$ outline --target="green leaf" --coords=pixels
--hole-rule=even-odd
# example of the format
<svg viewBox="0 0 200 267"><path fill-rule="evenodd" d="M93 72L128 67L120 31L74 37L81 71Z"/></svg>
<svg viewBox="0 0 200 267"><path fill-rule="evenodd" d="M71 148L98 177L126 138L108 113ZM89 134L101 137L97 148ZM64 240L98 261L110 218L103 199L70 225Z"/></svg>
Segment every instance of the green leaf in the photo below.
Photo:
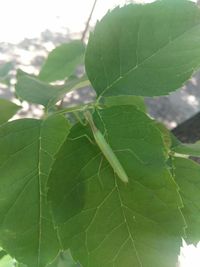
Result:
<svg viewBox="0 0 200 267"><path fill-rule="evenodd" d="M124 184L115 174L112 168L95 143L91 143L86 135L93 139L90 128L78 124L73 127L69 136L59 152L51 173L48 184L49 188L48 198L50 202L54 216L55 223L57 223L61 240L64 248L70 248L74 259L79 261L85 267L117 267L131 266L138 267L170 267L175 265L181 244L181 238L183 234L184 221L179 208L182 204L176 185L167 167L165 149L161 135L150 118L133 106L118 106L99 111L94 114L94 121L97 128L103 133L127 174L129 178L128 184Z"/></svg>
<svg viewBox="0 0 200 267"><path fill-rule="evenodd" d="M0 125L6 122L16 114L16 113L20 108L21 107L5 99L0 99Z"/></svg>
<svg viewBox="0 0 200 267"><path fill-rule="evenodd" d="M13 68L13 62L8 62L0 66L0 81L1 79L4 80L8 74Z"/></svg>
<svg viewBox="0 0 200 267"><path fill-rule="evenodd" d="M144 98L143 97L131 96L115 96L111 97L105 97L101 99L101 101L105 107L110 107L120 105L133 105L137 107L140 111L146 112L146 107L144 102Z"/></svg>
<svg viewBox="0 0 200 267"><path fill-rule="evenodd" d="M185 144L181 143L178 145L174 147L173 146L173 151L180 154L188 155L196 157L200 157L200 141L195 142L197 143L191 144Z"/></svg>
<svg viewBox="0 0 200 267"><path fill-rule="evenodd" d="M59 245L46 201L46 184L50 170L56 154L66 137L69 130L69 125L65 118L61 116L52 116L43 121L30 119L17 120L3 125L0 129L0 201L0 244L8 253L18 261L23 263L31 267L43 267L54 259L58 253L59 249Z"/></svg>
<svg viewBox="0 0 200 267"><path fill-rule="evenodd" d="M54 49L53 51L49 53L48 57L43 66L38 77L42 80L49 82L65 79L65 78L70 76L75 73L76 69L78 65L82 64L85 50L84 44L81 41L77 40L66 44L62 44Z"/></svg>
<svg viewBox="0 0 200 267"><path fill-rule="evenodd" d="M16 93L19 98L33 103L40 104L46 107L50 107L63 98L65 94L71 91L76 89L80 89L89 85L90 84L88 80L84 77L81 79L75 79L71 80L64 85L62 86L53 86L47 83L41 81L36 78L32 77L33 76L23 74L18 76L18 80L16 85L15 87Z"/></svg>
<svg viewBox="0 0 200 267"><path fill-rule="evenodd" d="M182 209L188 227L186 228L187 238L186 240L191 243L196 244L199 242L200 238L200 165L189 159L181 158L175 158L174 161L175 171L174 169L175 175L175 179L178 184L180 188L180 192L182 197L184 206L183 211Z"/></svg>
<svg viewBox="0 0 200 267"><path fill-rule="evenodd" d="M200 65L200 11L196 4L186 0L164 0L145 5L131 4L120 8L116 8L110 12L97 24L94 32L90 36L86 52L86 57L85 62L87 75L98 95L108 96L121 95L131 95L146 96L165 95L182 86L184 82L190 78L194 71L198 69Z"/></svg>
<svg viewBox="0 0 200 267"><path fill-rule="evenodd" d="M40 81L36 78L33 77L29 75L20 75L18 78L17 83L15 87L16 93L18 97L19 98L30 102L33 103L42 104L40 105L48 106L51 100L55 98L60 92L59 88L57 86L53 86L46 83Z"/></svg>

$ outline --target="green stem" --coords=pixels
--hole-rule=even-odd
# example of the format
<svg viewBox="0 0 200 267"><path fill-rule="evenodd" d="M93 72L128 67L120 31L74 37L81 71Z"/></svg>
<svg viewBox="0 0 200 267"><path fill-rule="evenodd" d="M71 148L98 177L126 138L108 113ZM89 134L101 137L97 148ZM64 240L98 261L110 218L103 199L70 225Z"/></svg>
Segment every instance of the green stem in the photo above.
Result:
<svg viewBox="0 0 200 267"><path fill-rule="evenodd" d="M97 4L97 0L95 0L93 4L92 9L90 13L87 21L86 24L85 28L82 35L81 40L82 41L84 42L85 38L86 35L88 30L91 19L96 5Z"/></svg>
<svg viewBox="0 0 200 267"><path fill-rule="evenodd" d="M93 109L94 107L93 103L85 105L79 105L72 107L65 108L61 110L55 112L54 114L62 114L74 112L79 111L84 111L84 109Z"/></svg>

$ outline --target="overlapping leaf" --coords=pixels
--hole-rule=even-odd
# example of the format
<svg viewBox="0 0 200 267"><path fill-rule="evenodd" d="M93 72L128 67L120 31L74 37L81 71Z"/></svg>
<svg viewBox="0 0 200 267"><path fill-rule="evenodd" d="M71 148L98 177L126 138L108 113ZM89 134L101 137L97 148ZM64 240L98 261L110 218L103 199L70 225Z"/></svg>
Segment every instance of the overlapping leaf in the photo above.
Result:
<svg viewBox="0 0 200 267"><path fill-rule="evenodd" d="M109 97L101 98L102 104L106 106L104 107L109 107L121 105L131 105L135 106L140 110L144 112L146 112L146 107L144 102L144 98L143 97L133 96L112 96L114 97Z"/></svg>
<svg viewBox="0 0 200 267"><path fill-rule="evenodd" d="M132 95L147 96L164 95L182 86L183 83L188 80L195 70L199 68L200 64L200 11L196 4L186 0L163 0L145 5L141 5L131 4L121 8L117 8L107 14L96 26L94 33L91 34L87 48L85 61L87 74L92 84L98 95L110 96L115 95Z"/></svg>
<svg viewBox="0 0 200 267"><path fill-rule="evenodd" d="M18 97L24 100L28 101L32 103L40 104L46 107L50 107L63 98L66 93L72 90L79 89L85 87L89 85L89 81L84 77L81 79L73 79L66 83L65 85L61 86L54 86L47 83L41 81L36 78L26 74L22 74L18 76L18 80L16 86L15 85L16 92Z"/></svg>
<svg viewBox="0 0 200 267"><path fill-rule="evenodd" d="M195 142L197 143L191 144L184 144L180 142L180 143L173 147L173 151L178 153L192 156L196 157L200 157L200 141Z"/></svg>
<svg viewBox="0 0 200 267"><path fill-rule="evenodd" d="M91 143L92 136L88 127L84 127L79 124L73 127L68 139L64 144L59 153L50 176L48 198L50 202L64 248L70 248L75 259L79 260L84 267L122 267L127 266L142 267L168 267L175 266L181 243L181 237L183 233L184 222L179 208L182 204L175 183L166 166L166 158L165 147L160 133L151 119L133 106L120 106L97 111L94 120L96 125L102 132L124 168L129 178L128 184L124 184L115 174L113 170L95 143Z"/></svg>
<svg viewBox="0 0 200 267"><path fill-rule="evenodd" d="M200 165L189 159L181 158L174 158L175 175L175 179L179 186L184 205L183 212L185 218L188 226L186 229L187 235L187 241L194 244L198 243L200 240Z"/></svg>
<svg viewBox="0 0 200 267"><path fill-rule="evenodd" d="M44 267L48 262L52 261L59 251L59 243L53 225L46 200L46 182L56 153L68 134L69 126L65 118L61 116L53 116L43 121L31 119L26 119L14 121L3 125L0 129L0 223L0 243L3 248L18 261L26 264L31 267Z"/></svg>
<svg viewBox="0 0 200 267"><path fill-rule="evenodd" d="M16 113L20 108L20 106L16 105L16 104L9 101L5 99L0 99L0 125L6 122L16 114Z"/></svg>
<svg viewBox="0 0 200 267"><path fill-rule="evenodd" d="M13 69L13 62L6 62L5 64L1 64L0 69L0 81L4 80L12 69Z"/></svg>
<svg viewBox="0 0 200 267"><path fill-rule="evenodd" d="M57 47L51 52L49 54L47 59L42 67L41 72L40 70L39 78L44 81L50 82L64 79L75 73L76 68L83 62L84 55L85 49L84 45L81 41L77 40L69 43L63 44Z"/></svg>

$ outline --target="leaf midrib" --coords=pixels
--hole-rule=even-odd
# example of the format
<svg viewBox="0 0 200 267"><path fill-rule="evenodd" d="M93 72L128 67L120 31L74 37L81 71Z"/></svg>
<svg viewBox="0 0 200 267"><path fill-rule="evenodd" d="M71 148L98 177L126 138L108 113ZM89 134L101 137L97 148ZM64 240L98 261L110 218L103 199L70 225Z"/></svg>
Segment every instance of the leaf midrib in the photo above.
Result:
<svg viewBox="0 0 200 267"><path fill-rule="evenodd" d="M117 179L116 174L114 174L115 178L115 185L119 199L122 211L122 212L124 219L124 220L127 230L129 237L126 239L130 238L133 245L134 251L135 249L135 254L137 258L137 260L140 266L143 267L143 265L141 261L141 259L139 255L139 253L136 247L134 239L132 235L131 231L127 222L127 220L124 210L124 206L121 196L119 188L117 183Z"/></svg>

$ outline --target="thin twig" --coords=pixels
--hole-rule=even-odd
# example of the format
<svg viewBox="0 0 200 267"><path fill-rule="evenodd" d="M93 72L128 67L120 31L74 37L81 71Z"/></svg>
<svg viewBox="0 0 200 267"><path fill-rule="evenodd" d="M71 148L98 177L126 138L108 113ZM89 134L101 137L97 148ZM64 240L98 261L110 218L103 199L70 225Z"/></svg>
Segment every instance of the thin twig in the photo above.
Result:
<svg viewBox="0 0 200 267"><path fill-rule="evenodd" d="M97 0L95 0L92 7L90 14L86 23L86 25L82 35L81 41L83 41L84 43L85 37L86 35L88 30L91 19L96 5L97 4Z"/></svg>

